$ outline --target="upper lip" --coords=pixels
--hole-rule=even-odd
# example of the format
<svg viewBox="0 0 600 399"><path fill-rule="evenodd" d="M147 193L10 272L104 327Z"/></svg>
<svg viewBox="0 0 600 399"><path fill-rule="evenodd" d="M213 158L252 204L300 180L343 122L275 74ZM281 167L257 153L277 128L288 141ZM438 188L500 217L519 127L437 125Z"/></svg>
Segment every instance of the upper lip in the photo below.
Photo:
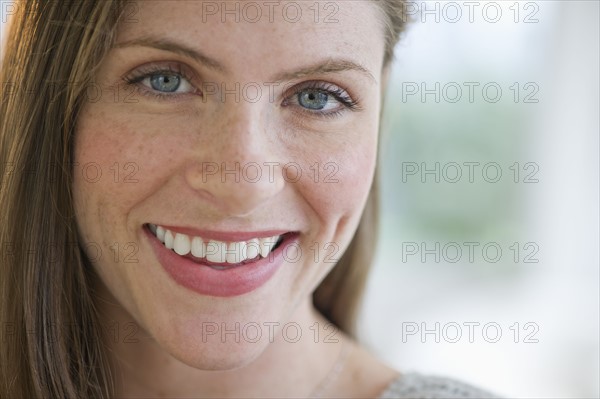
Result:
<svg viewBox="0 0 600 399"><path fill-rule="evenodd" d="M171 231L171 232L185 234L189 236L197 236L206 239L212 239L217 241L230 242L237 242L246 241L255 238L265 238L283 235L283 234L293 232L289 230L276 229L249 231L221 231L201 229L183 226L175 226L157 223L151 223L157 226L160 226Z"/></svg>

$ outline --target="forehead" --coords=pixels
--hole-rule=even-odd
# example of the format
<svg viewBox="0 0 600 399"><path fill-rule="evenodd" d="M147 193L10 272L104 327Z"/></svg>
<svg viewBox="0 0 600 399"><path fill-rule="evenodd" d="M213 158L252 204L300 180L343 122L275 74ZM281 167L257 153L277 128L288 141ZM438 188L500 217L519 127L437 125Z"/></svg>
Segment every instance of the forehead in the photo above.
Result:
<svg viewBox="0 0 600 399"><path fill-rule="evenodd" d="M371 0L319 1L201 1L197 0L185 1L141 1L136 4L135 12L124 18L118 29L117 43L129 42L148 37L154 39L176 42L190 49L196 49L223 64L228 71L255 73L256 69L274 73L293 64L304 64L335 57L351 58L368 69L374 74L380 70L384 51L384 38L379 7Z"/></svg>

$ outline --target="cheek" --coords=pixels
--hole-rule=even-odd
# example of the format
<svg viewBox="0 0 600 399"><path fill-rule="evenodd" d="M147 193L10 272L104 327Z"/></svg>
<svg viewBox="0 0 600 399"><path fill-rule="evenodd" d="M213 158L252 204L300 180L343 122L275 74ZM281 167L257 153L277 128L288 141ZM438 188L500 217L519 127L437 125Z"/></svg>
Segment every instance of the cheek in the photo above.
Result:
<svg viewBox="0 0 600 399"><path fill-rule="evenodd" d="M302 158L306 175L302 187L298 189L299 194L319 220L312 224L319 227L318 240L325 240L323 245L332 240L343 248L348 245L358 224L372 185L377 157L378 125L376 118L366 118L340 134L344 137L328 138L319 141L311 146L304 146L305 152L297 158Z"/></svg>
<svg viewBox="0 0 600 399"><path fill-rule="evenodd" d="M178 168L178 148L185 148L189 144L182 141L177 135L162 135L160 142L156 139L161 132L157 125L137 120L120 121L116 118L107 118L104 113L92 109L83 113L80 118L76 135L73 170L75 202L84 218L92 216L103 218L106 223L105 216L110 216L116 222L128 214L130 210L161 187L169 176Z"/></svg>
<svg viewBox="0 0 600 399"><path fill-rule="evenodd" d="M181 148L190 148L184 137L176 134L165 134L164 125L151 120L124 115L113 109L105 110L98 103L85 109L78 121L74 146L73 189L75 212L82 246L104 283L121 303L129 305L127 309L136 314L134 298L136 294L136 266L145 264L146 255L140 251L137 232L156 204L147 205L181 166L178 161ZM165 195L163 203L169 199ZM166 202L163 207L170 206Z"/></svg>
<svg viewBox="0 0 600 399"><path fill-rule="evenodd" d="M353 222L357 224L367 199L373 180L377 157L379 118L379 101L376 92L364 93L363 103L370 105L360 112L351 114L349 118L323 124L323 128L316 127L291 136L289 141L283 144L291 150L295 160L303 164L303 185L299 192L302 197L328 228L342 228L335 224Z"/></svg>
<svg viewBox="0 0 600 399"><path fill-rule="evenodd" d="M360 212L368 194L372 181L376 155L374 150L375 144L369 152L364 146L360 149L346 151L336 156L328 156L329 160L316 161L310 168L311 174L318 183L312 188L307 189L311 198L307 198L321 216L329 215L329 218L350 217Z"/></svg>

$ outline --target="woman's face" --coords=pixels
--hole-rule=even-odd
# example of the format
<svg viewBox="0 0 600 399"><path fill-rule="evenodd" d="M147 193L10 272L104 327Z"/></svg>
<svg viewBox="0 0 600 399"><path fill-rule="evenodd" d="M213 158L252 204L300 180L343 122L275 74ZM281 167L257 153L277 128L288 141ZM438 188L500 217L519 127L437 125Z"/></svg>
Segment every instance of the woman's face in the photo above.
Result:
<svg viewBox="0 0 600 399"><path fill-rule="evenodd" d="M162 2L141 2L119 27L116 45L99 66L96 83L80 115L75 140L74 190L76 214L83 247L105 286L118 302L156 342L184 363L205 369L229 368L249 362L264 350L271 339L266 332L288 322L300 304L306 301L349 244L367 198L375 168L384 43L378 8L369 1L264 3L228 2ZM224 330L242 330L248 326L261 328L262 336L255 342L220 333ZM270 251L269 238L281 242Z"/></svg>

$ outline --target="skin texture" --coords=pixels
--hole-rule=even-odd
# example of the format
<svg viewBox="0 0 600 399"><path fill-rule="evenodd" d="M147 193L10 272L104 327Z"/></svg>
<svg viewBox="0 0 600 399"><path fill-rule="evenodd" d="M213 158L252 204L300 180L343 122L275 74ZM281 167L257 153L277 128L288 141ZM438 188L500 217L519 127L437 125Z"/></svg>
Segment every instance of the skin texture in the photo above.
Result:
<svg viewBox="0 0 600 399"><path fill-rule="evenodd" d="M266 7L258 23L236 22L234 16L207 15L202 2L140 2L134 21L126 20L119 27L116 46L99 66L95 81L102 95L87 102L79 116L75 141L74 198L80 236L99 278L98 290L104 329L110 331L111 356L116 363L117 391L120 396L307 396L327 374L347 338L339 331L327 341L325 337L333 331L311 305L310 294L335 264L323 262L328 253L337 259L348 245L364 207L375 169L384 41L377 8L366 1L340 2L335 22L325 23L324 2L317 22L308 2L302 4L302 17L295 23L281 8L272 9L270 22ZM286 262L266 284L247 294L228 298L203 296L176 284L160 265L141 227L147 223L229 232L280 229L298 232L303 255L297 262ZM395 374L352 343L354 349L343 372L326 392L349 395L376 395ZM301 108L296 94L307 81L341 88L358 106L352 111L333 99L327 106L340 113L326 117ZM122 79L147 74L149 64L184 73L188 78L181 93L158 98L149 94L157 92L143 82L132 84ZM259 181L202 174L206 161L225 165L277 162L271 178L266 166ZM201 335L209 322L231 331L254 322L261 326L261 337L255 342L229 334ZM198 52L220 64L218 69L178 52L168 41ZM330 60L348 60L364 70L332 70ZM293 343L294 330L283 331L281 327L289 322L299 323L302 338ZM133 43L143 38L161 40L161 49ZM294 183L296 171L282 166L292 164L302 167L302 177ZM232 93L223 96L222 89L233 90L239 82L239 102ZM261 97L251 88L245 92L240 89L249 83L262 89ZM329 70L309 72L306 68L326 64ZM285 74L304 71L292 79L277 80ZM336 243L334 249L325 250L326 243ZM310 167L318 163L319 177ZM333 183L325 179L334 170ZM315 242L320 249L315 263Z"/></svg>

